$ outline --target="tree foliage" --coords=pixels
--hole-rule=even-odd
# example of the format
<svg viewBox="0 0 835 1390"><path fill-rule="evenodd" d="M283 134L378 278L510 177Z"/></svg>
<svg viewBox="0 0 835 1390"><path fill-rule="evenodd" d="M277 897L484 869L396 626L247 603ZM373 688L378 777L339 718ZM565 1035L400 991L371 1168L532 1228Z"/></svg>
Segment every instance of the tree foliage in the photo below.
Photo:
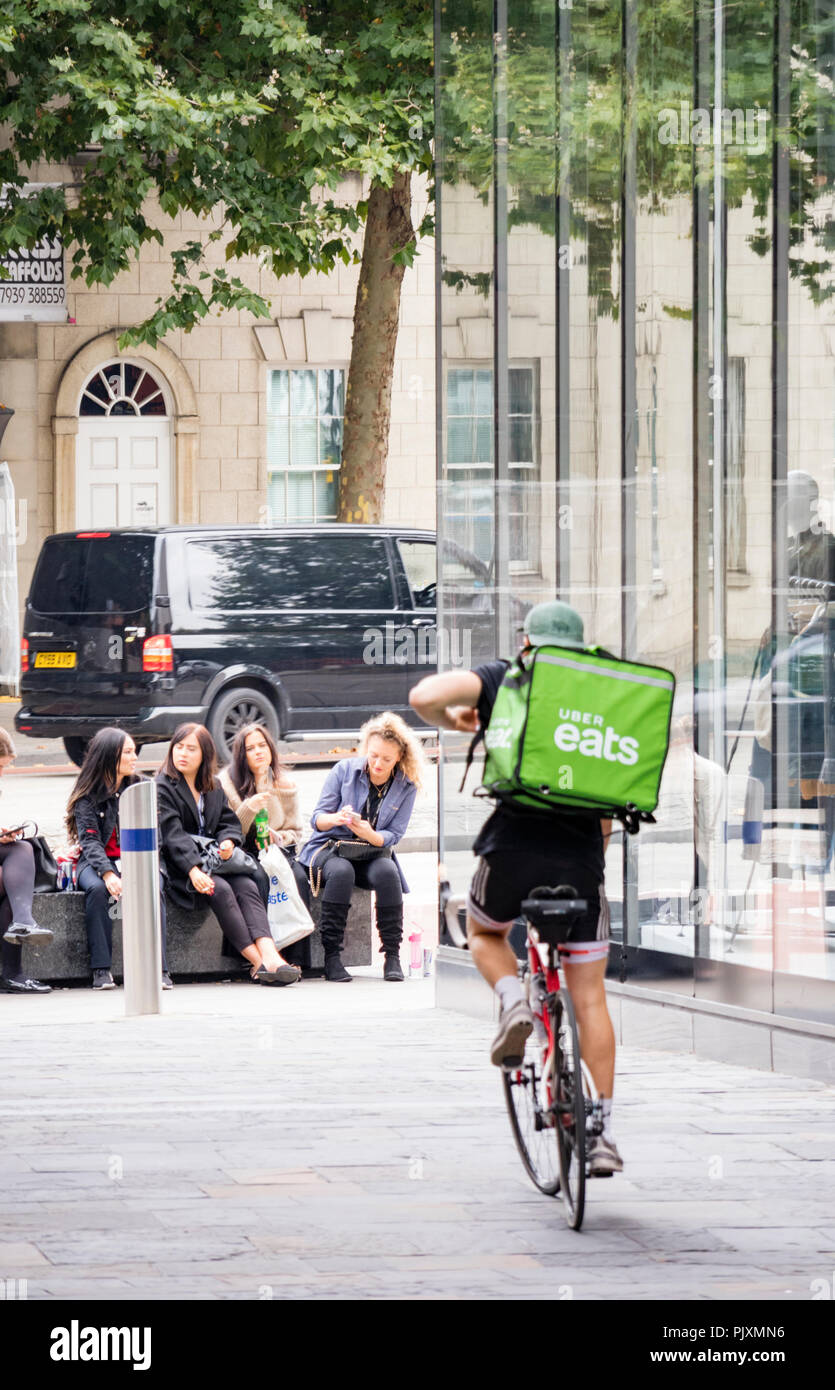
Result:
<svg viewBox="0 0 835 1390"><path fill-rule="evenodd" d="M228 263L256 254L276 274L322 272L358 259L355 236L368 209L339 197L339 186L348 174L366 175L372 186L390 187L398 173L430 170L432 121L431 0L301 3L284 0L225 0L222 4L135 0L117 16L109 0L7 0L0 23L0 117L6 136L0 155L0 181L7 187L0 225L0 251L32 245L45 232L60 234L71 251L72 275L105 286L135 261L147 244L164 240L149 211L155 201L172 218L182 211L210 217L222 209L224 223L174 249L171 289L148 320L123 334L122 345L157 341L174 327L190 329L215 309L235 308L268 317L269 304L228 267L206 262L206 247L223 238ZM34 167L69 166L70 178L27 198L21 192ZM427 219L395 254L408 263Z"/></svg>
<svg viewBox="0 0 835 1390"><path fill-rule="evenodd" d="M589 289L601 314L617 312L621 205L628 142L634 151L634 196L639 207L651 213L664 213L675 199L690 198L695 184L712 189L713 147L693 139L692 112L701 106L713 114L713 0L637 0L629 7L635 26L635 75L627 73L624 51L624 6L600 0L562 6L555 0L515 0L510 4L506 48L497 52L490 8L479 0L450 0L441 55L441 126L444 181L469 185L486 203L493 190L496 123L505 123L509 228L526 225L555 237L557 198L568 204L571 236L587 244ZM835 235L830 206L835 180L835 10L797 0L790 4L792 32L788 120L778 122L774 115L775 3L741 0L725 7L722 110L750 113L763 140L722 141L723 199L729 212L749 203L754 223L748 242L761 257L770 252L775 146L788 158L790 270L817 303L835 293L830 261ZM688 110L688 139L664 140L664 112L681 114L682 102ZM488 289L483 278L449 265L444 274L449 287ZM693 76L701 64L698 94Z"/></svg>

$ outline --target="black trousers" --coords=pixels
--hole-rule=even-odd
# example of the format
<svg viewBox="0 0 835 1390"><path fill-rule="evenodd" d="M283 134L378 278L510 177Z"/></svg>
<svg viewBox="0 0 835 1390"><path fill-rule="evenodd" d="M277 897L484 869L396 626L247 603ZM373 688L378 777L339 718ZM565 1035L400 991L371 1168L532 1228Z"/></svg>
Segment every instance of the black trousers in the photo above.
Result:
<svg viewBox="0 0 835 1390"><path fill-rule="evenodd" d="M380 858L359 862L352 862L333 854L324 864L322 870L322 901L349 905L355 885L376 892L378 907L395 907L401 905L403 900L402 886L396 864L391 858Z"/></svg>
<svg viewBox="0 0 835 1390"><path fill-rule="evenodd" d="M206 901L217 919L226 940L241 954L259 938L271 937L266 908L259 885L253 877L245 875L217 876L211 875L215 887L213 895L206 895Z"/></svg>
<svg viewBox="0 0 835 1390"><path fill-rule="evenodd" d="M112 938L113 920L121 918L121 902L113 901L102 876L88 864L83 864L77 873L77 886L85 895L85 920L91 969L111 969L112 959ZM162 971L167 973L167 934L166 911L164 894L160 891Z"/></svg>

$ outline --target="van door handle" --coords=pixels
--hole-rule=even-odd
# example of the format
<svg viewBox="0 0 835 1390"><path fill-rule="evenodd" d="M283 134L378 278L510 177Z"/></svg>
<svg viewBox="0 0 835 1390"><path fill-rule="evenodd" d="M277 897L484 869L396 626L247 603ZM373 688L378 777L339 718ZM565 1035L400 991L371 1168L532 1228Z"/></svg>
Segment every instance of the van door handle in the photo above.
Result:
<svg viewBox="0 0 835 1390"><path fill-rule="evenodd" d="M435 620L430 618L421 618L419 619L412 619L411 625L415 627L430 626L435 626Z"/></svg>

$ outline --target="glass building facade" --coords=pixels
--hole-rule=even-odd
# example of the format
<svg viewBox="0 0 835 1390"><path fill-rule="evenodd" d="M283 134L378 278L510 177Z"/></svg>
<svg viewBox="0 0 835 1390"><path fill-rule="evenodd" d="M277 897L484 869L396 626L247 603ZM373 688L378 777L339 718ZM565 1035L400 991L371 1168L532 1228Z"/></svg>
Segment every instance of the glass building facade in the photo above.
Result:
<svg viewBox="0 0 835 1390"><path fill-rule="evenodd" d="M580 610L588 639L626 657L670 667L678 679L671 741L656 820L636 837L614 835L607 853L607 890L614 918L610 976L644 988L830 1028L835 1022L835 672L835 7L831 0L710 0L471 0L439 0L436 11L438 208L437 269L440 659L447 668L516 653L521 621L530 604L558 595ZM447 735L441 773L441 848L454 890L463 891L473 865L467 848L489 807L460 790L461 742Z"/></svg>

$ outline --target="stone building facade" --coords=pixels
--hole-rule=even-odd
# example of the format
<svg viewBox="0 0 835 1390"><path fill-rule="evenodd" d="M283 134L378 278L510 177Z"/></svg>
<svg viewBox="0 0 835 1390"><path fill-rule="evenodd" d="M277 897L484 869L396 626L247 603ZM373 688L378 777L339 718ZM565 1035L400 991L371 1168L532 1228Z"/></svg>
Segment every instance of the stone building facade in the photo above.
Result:
<svg viewBox="0 0 835 1390"><path fill-rule="evenodd" d="M331 464L339 443L341 397L350 357L353 309L359 268L342 266L328 275L276 278L254 261L236 263L230 271L271 300L272 320L233 310L217 313L191 332L172 331L159 346L119 351L118 331L145 319L170 286L171 252L219 222L184 214L172 219L160 213L149 218L163 233L163 245L147 244L138 263L107 287L68 281L68 321L62 323L0 322L0 400L15 410L2 444L17 494L20 599L25 597L40 545L47 534L80 526L173 523L252 524L309 517L314 492L313 519L325 519L334 505L337 478ZM434 250L428 241L404 279L394 382L384 519L435 527ZM287 403L292 388L306 416L282 418L279 396ZM32 179L71 178L71 169L32 170ZM226 264L223 240L209 246L208 260ZM415 212L421 216L426 193L418 193ZM362 196L360 182L345 195Z"/></svg>

